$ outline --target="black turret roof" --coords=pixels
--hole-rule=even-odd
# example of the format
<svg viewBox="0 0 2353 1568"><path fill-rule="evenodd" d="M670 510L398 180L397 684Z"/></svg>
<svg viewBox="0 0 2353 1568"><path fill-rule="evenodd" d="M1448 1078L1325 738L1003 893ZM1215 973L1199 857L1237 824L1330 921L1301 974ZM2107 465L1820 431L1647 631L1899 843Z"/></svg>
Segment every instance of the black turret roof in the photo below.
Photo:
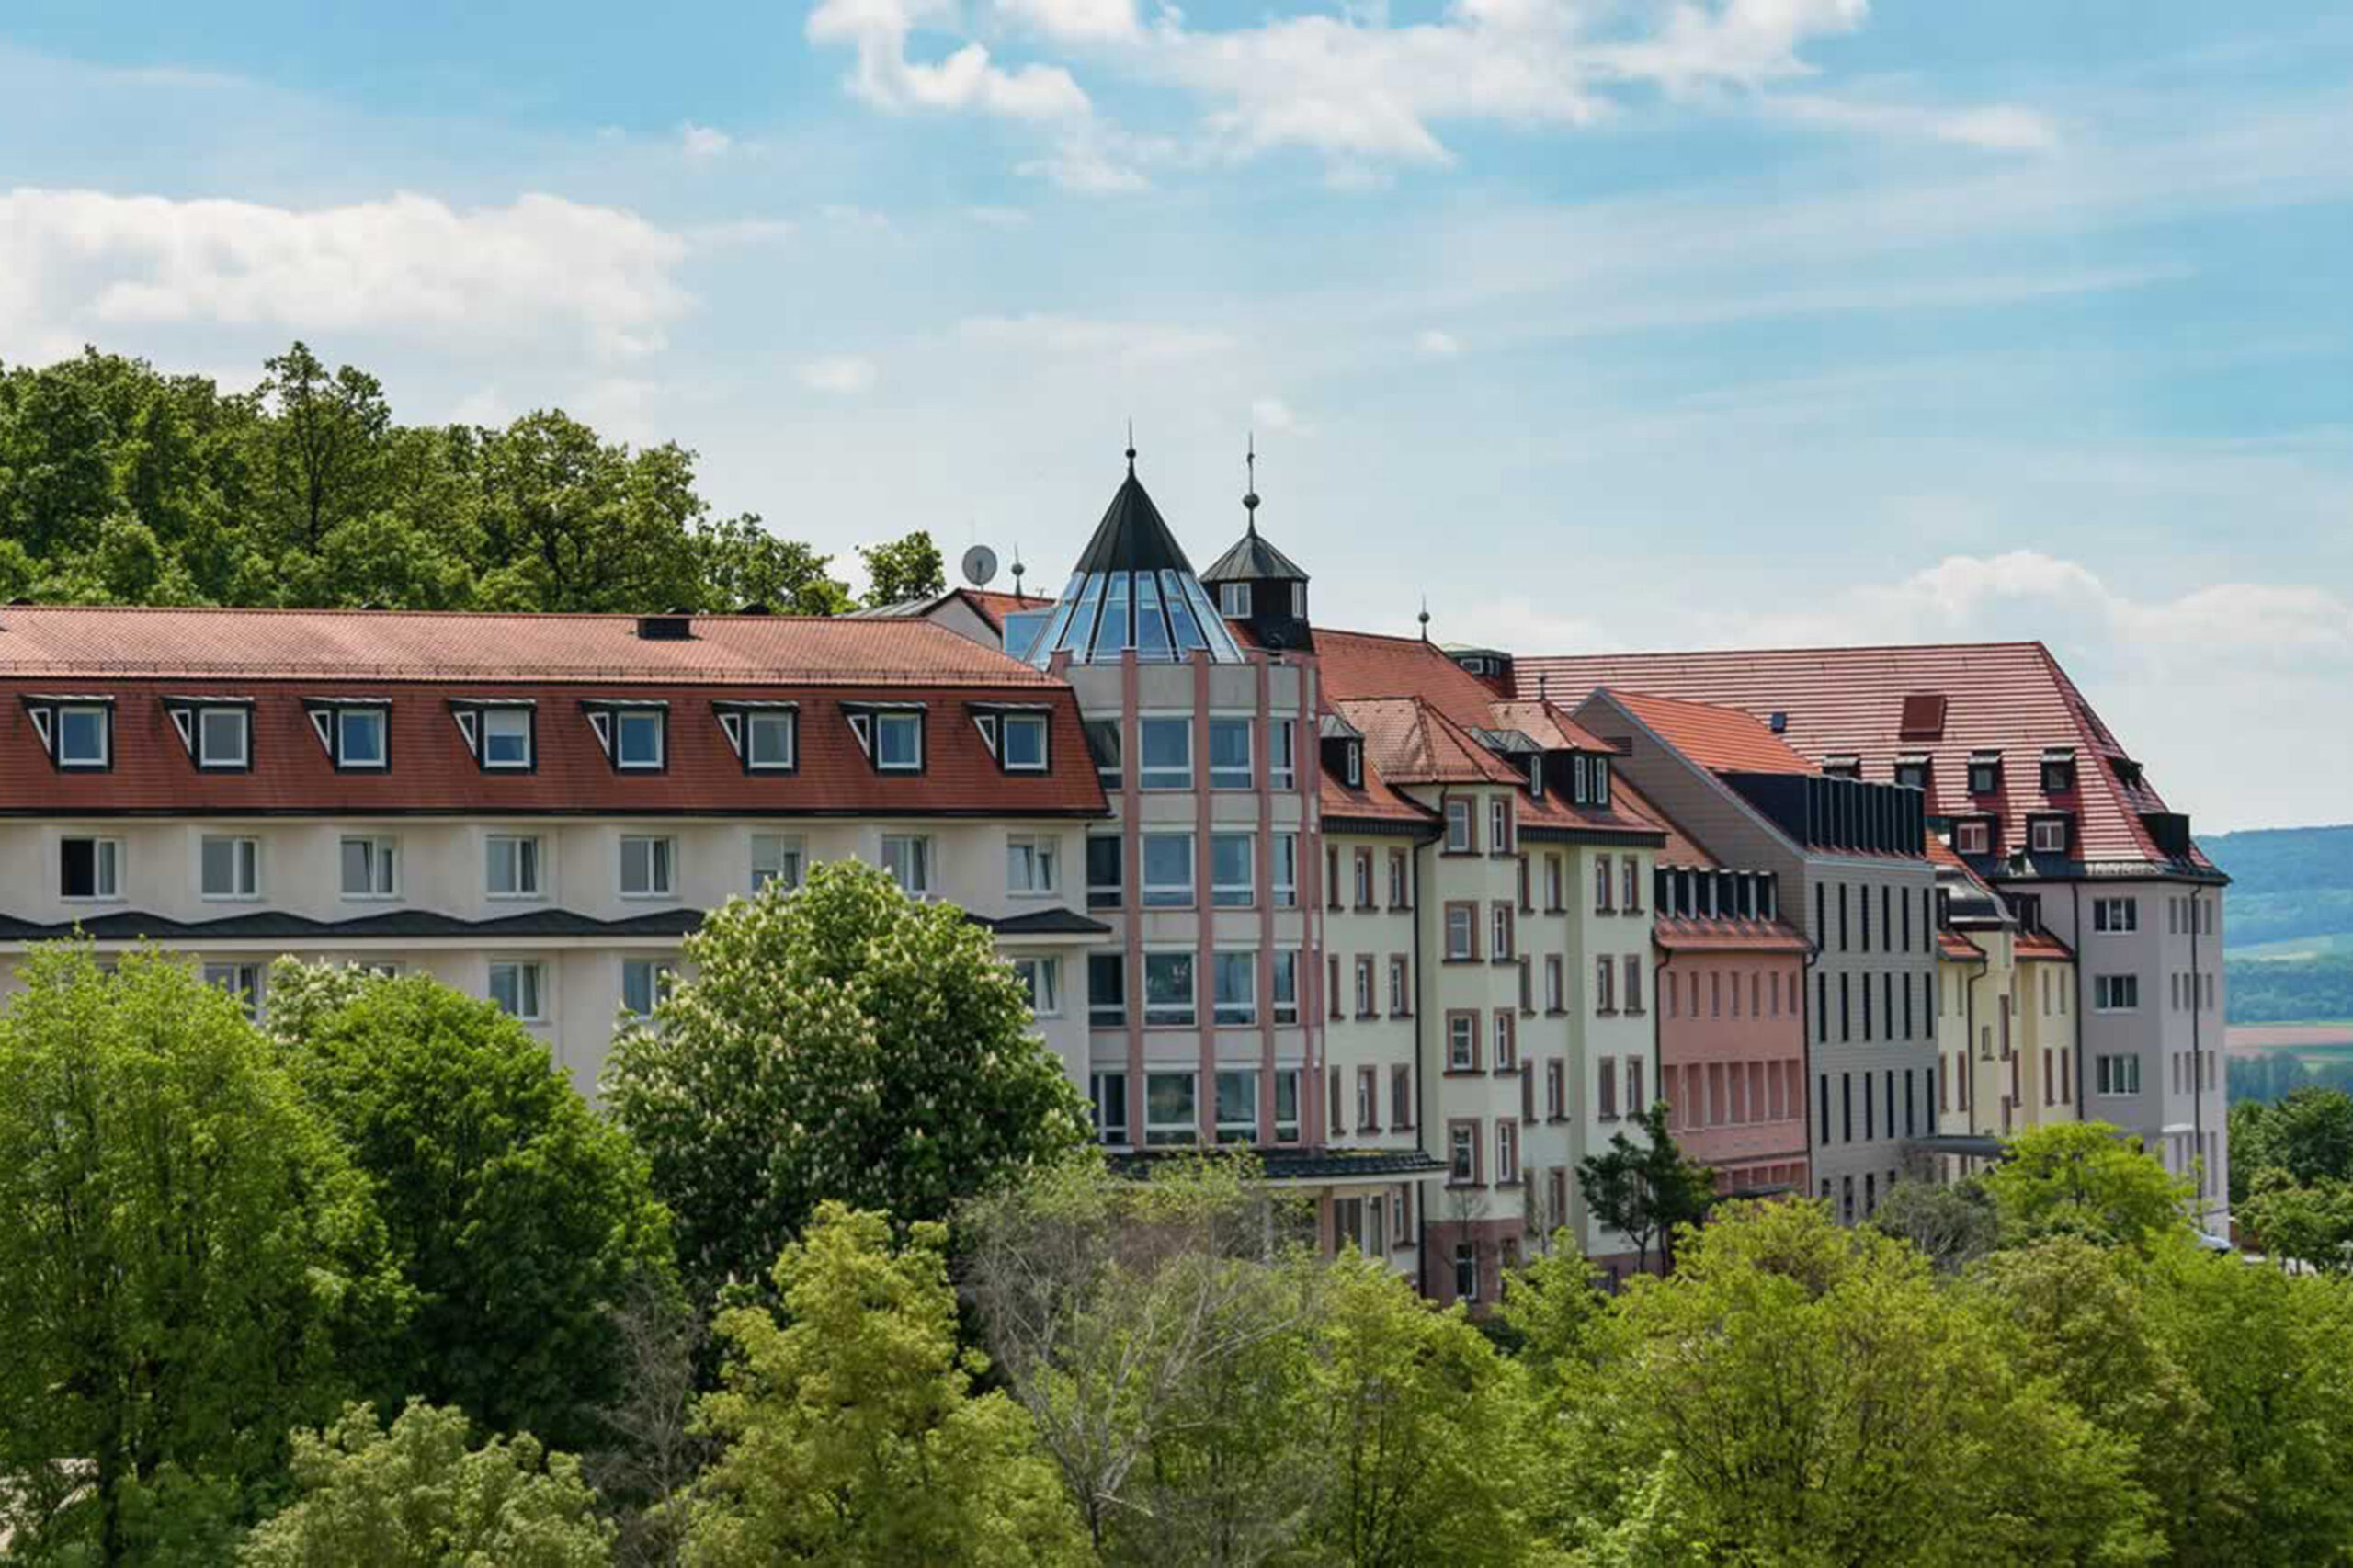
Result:
<svg viewBox="0 0 2353 1568"><path fill-rule="evenodd" d="M1176 570L1191 574L1190 563L1145 490L1131 468L1074 569L1078 573Z"/></svg>
<svg viewBox="0 0 2353 1568"><path fill-rule="evenodd" d="M1204 583L1280 580L1307 582L1307 574L1289 557L1256 533L1254 523L1241 539L1199 576Z"/></svg>

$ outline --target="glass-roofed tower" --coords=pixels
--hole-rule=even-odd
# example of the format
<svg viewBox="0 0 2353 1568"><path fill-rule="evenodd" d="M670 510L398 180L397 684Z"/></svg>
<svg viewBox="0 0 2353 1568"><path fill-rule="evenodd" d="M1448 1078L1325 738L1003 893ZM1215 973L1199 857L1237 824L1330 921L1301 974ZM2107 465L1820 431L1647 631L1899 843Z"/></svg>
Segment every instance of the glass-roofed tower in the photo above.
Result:
<svg viewBox="0 0 2353 1568"><path fill-rule="evenodd" d="M1073 684L1114 815L1089 836L1086 868L1089 913L1112 926L1086 966L1090 1048L1086 1073L1105 1142L1142 1150L1209 1142L1252 1142L1267 1150L1270 1177L1324 1143L1323 968L1313 717L1317 700L1313 660L1243 645L1223 619L1135 472L1131 449L1128 472L1027 655Z"/></svg>

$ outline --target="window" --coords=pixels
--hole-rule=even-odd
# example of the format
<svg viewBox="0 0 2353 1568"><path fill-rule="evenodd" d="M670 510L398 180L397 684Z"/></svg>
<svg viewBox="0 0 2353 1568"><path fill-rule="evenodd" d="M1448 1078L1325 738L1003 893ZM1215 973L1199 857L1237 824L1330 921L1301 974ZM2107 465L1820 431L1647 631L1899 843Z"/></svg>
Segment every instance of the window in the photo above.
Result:
<svg viewBox="0 0 2353 1568"><path fill-rule="evenodd" d="M1449 1128L1449 1181L1457 1184L1475 1184L1477 1180L1477 1128L1473 1123L1453 1123Z"/></svg>
<svg viewBox="0 0 2353 1568"><path fill-rule="evenodd" d="M2075 788L2075 765L2072 756L2059 757L2046 755L2040 763L2041 789L2045 795L2067 794Z"/></svg>
<svg viewBox="0 0 2353 1568"><path fill-rule="evenodd" d="M1552 1119L1560 1119L1565 1116L1565 1074L1563 1062L1557 1057L1546 1062L1545 1074L1546 1115Z"/></svg>
<svg viewBox="0 0 2353 1568"><path fill-rule="evenodd" d="M1355 1129L1366 1132L1378 1131L1377 1103L1378 1069L1370 1067L1359 1067L1357 1074Z"/></svg>
<svg viewBox="0 0 2353 1568"><path fill-rule="evenodd" d="M1051 835L1017 835L1007 837L1007 892L1017 895L1052 894L1058 884L1059 840Z"/></svg>
<svg viewBox="0 0 2353 1568"><path fill-rule="evenodd" d="M1258 1074L1255 1069L1222 1069L1215 1074L1217 1105L1217 1141L1222 1143L1255 1142L1257 1129Z"/></svg>
<svg viewBox="0 0 2353 1568"><path fill-rule="evenodd" d="M1213 717L1207 721L1211 788L1234 790L1252 787L1252 722L1246 719Z"/></svg>
<svg viewBox="0 0 2353 1568"><path fill-rule="evenodd" d="M1642 910L1639 859L1631 854L1621 860L1621 887L1620 908L1627 913L1637 914Z"/></svg>
<svg viewBox="0 0 2353 1568"><path fill-rule="evenodd" d="M931 840L926 835L884 834L881 841L881 866L909 895L921 896L930 892L932 865Z"/></svg>
<svg viewBox="0 0 2353 1568"><path fill-rule="evenodd" d="M1125 958L1121 952L1094 952L1087 955L1087 978L1089 996L1089 1023L1094 1028L1120 1028L1127 1023Z"/></svg>
<svg viewBox="0 0 2353 1568"><path fill-rule="evenodd" d="M2097 1055L2095 1060L2097 1095L2107 1096L2136 1096L2141 1090L2141 1061L2135 1054Z"/></svg>
<svg viewBox="0 0 2353 1568"><path fill-rule="evenodd" d="M195 726L195 750L197 766L203 769L241 770L250 766L250 710L244 706L202 706L197 710Z"/></svg>
<svg viewBox="0 0 2353 1568"><path fill-rule="evenodd" d="M1474 824L1471 801L1460 798L1449 798L1445 803L1445 851L1451 854L1471 853L1475 849Z"/></svg>
<svg viewBox="0 0 2353 1568"><path fill-rule="evenodd" d="M2029 846L2033 853L2064 855L2069 847L2068 822L2064 817L2039 816L2029 820Z"/></svg>
<svg viewBox="0 0 2353 1568"><path fill-rule="evenodd" d="M1597 1068L1597 1114L1600 1119L1614 1120L1618 1118L1617 1098L1616 1058L1604 1056L1598 1060Z"/></svg>
<svg viewBox="0 0 2353 1568"><path fill-rule="evenodd" d="M1392 851L1389 858L1388 873L1388 906L1393 910L1402 910L1410 907L1410 886L1407 855L1401 851Z"/></svg>
<svg viewBox="0 0 2353 1568"><path fill-rule="evenodd" d="M623 961L621 1006L633 1017L650 1017L662 998L667 994L675 976L675 966L670 960L659 959L630 959Z"/></svg>
<svg viewBox="0 0 2353 1568"><path fill-rule="evenodd" d="M1977 795L1991 795L1998 792L2000 786L2000 762L1998 756L1972 756L1967 767L1967 783L1969 794Z"/></svg>
<svg viewBox="0 0 2353 1568"><path fill-rule="evenodd" d="M347 836L340 840L341 892L346 899L390 899L399 895L399 842L392 837Z"/></svg>
<svg viewBox="0 0 2353 1568"><path fill-rule="evenodd" d="M543 966L536 962L501 960L489 964L489 999L509 1016L527 1022L542 1020Z"/></svg>
<svg viewBox="0 0 2353 1568"><path fill-rule="evenodd" d="M1493 1022L1494 1070L1500 1074L1518 1071L1518 1064L1516 1053L1515 1017L1508 1009L1496 1009Z"/></svg>
<svg viewBox="0 0 2353 1568"><path fill-rule="evenodd" d="M743 718L745 767L753 771L790 771L797 767L797 713L790 710L762 710L746 711Z"/></svg>
<svg viewBox="0 0 2353 1568"><path fill-rule="evenodd" d="M1355 1016L1359 1018L1370 1018L1375 1017L1376 986L1374 960L1369 956L1358 955L1353 964Z"/></svg>
<svg viewBox="0 0 2353 1568"><path fill-rule="evenodd" d="M1475 1244L1466 1242L1456 1244L1454 1258L1454 1269L1456 1298L1461 1301L1474 1303L1479 1301L1479 1271Z"/></svg>
<svg viewBox="0 0 2353 1568"><path fill-rule="evenodd" d="M1123 839L1116 833L1089 835L1086 840L1087 905L1091 908L1117 908L1124 900L1123 858Z"/></svg>
<svg viewBox="0 0 2353 1568"><path fill-rule="evenodd" d="M1122 1145L1129 1142L1126 1072L1108 1071L1090 1074L1090 1094L1097 1139L1105 1144Z"/></svg>
<svg viewBox="0 0 2353 1568"><path fill-rule="evenodd" d="M615 766L622 770L658 771L665 766L666 711L652 708L629 708L617 710L613 716Z"/></svg>
<svg viewBox="0 0 2353 1568"><path fill-rule="evenodd" d="M1955 846L1958 853L1966 856L1986 855L1992 852L1992 824L1981 818L1960 822L1955 828Z"/></svg>
<svg viewBox="0 0 2353 1568"><path fill-rule="evenodd" d="M1191 1072L1153 1072L1146 1074L1145 1096L1146 1143L1153 1145L1188 1144L1198 1140L1197 1074Z"/></svg>
<svg viewBox="0 0 2353 1568"><path fill-rule="evenodd" d="M1188 718L1147 717L1139 720L1141 761L1140 784L1145 790L1184 790L1192 786L1191 722Z"/></svg>
<svg viewBox="0 0 2353 1568"><path fill-rule="evenodd" d="M1611 959L1603 955L1595 960L1596 1011L1601 1014L1610 1014L1617 1010L1615 1003L1615 966Z"/></svg>
<svg viewBox="0 0 2353 1568"><path fill-rule="evenodd" d="M1395 1065L1391 1068L1391 1124L1393 1131L1410 1130L1414 1123L1412 1068L1408 1065Z"/></svg>
<svg viewBox="0 0 2353 1568"><path fill-rule="evenodd" d="M1219 585L1220 611L1224 617L1247 619L1252 614L1252 585L1246 582L1229 582Z"/></svg>
<svg viewBox="0 0 2353 1568"><path fill-rule="evenodd" d="M1639 955L1626 955L1623 960L1622 1008L1628 1014L1641 1014L1643 1010L1643 962ZM1738 1013L1738 990L1735 977L1734 991L1734 1013Z"/></svg>
<svg viewBox="0 0 2353 1568"><path fill-rule="evenodd" d="M1302 1075L1300 1068L1278 1068L1274 1074L1274 1134L1277 1142L1296 1142L1301 1137L1300 1087Z"/></svg>
<svg viewBox="0 0 2353 1568"><path fill-rule="evenodd" d="M227 993L236 999L247 1020L258 1020L264 983L264 967L255 963L207 963L202 966L201 976L204 983Z"/></svg>
<svg viewBox="0 0 2353 1568"><path fill-rule="evenodd" d="M1403 956L1392 956L1389 961L1389 1011L1392 1017L1405 1017L1411 1015L1409 971L1409 961Z"/></svg>
<svg viewBox="0 0 2353 1568"><path fill-rule="evenodd" d="M1194 974L1195 956L1189 951L1162 951L1144 954L1145 1008L1144 1020L1147 1026L1192 1027L1197 1019Z"/></svg>
<svg viewBox="0 0 2353 1568"><path fill-rule="evenodd" d="M1299 989L1298 981L1299 955L1296 949L1283 949L1272 953L1270 961L1272 1021L1278 1025L1296 1025L1300 1018Z"/></svg>
<svg viewBox="0 0 2353 1568"><path fill-rule="evenodd" d="M1509 853L1511 846L1512 807L1508 797L1497 796L1488 801L1489 811L1488 847L1491 853L1500 855Z"/></svg>
<svg viewBox="0 0 2353 1568"><path fill-rule="evenodd" d="M1296 833L1279 832L1273 835L1271 848L1271 906L1279 909L1297 907L1298 901L1298 836Z"/></svg>
<svg viewBox="0 0 2353 1568"><path fill-rule="evenodd" d="M1898 785L1925 790L1929 784L1930 764L1926 758L1913 759L1898 759L1893 767L1893 782Z"/></svg>
<svg viewBox="0 0 2353 1568"><path fill-rule="evenodd" d="M1475 958L1475 906L1468 903L1449 903L1444 910L1444 955L1447 961L1468 961Z"/></svg>
<svg viewBox="0 0 2353 1568"><path fill-rule="evenodd" d="M1142 902L1145 907L1189 907L1195 903L1195 860L1191 833L1147 833L1142 837L1143 881Z"/></svg>
<svg viewBox="0 0 2353 1568"><path fill-rule="evenodd" d="M1100 783L1108 790L1120 788L1122 781L1122 750L1120 727L1117 720L1088 720L1084 722L1084 733L1097 771Z"/></svg>
<svg viewBox="0 0 2353 1568"><path fill-rule="evenodd" d="M2103 934L2122 934L2137 931L2137 901L2130 897L2102 897L2094 900L2094 932Z"/></svg>
<svg viewBox="0 0 2353 1568"><path fill-rule="evenodd" d="M1359 848L1352 852L1353 902L1354 907L1360 910L1369 910L1374 907L1372 867L1372 851Z"/></svg>
<svg viewBox="0 0 2353 1568"><path fill-rule="evenodd" d="M1249 1026L1257 1022L1256 951L1222 951L1213 954L1213 1022L1225 1026Z"/></svg>
<svg viewBox="0 0 2353 1568"><path fill-rule="evenodd" d="M1362 751L1360 742L1351 739L1342 746L1344 778L1348 788L1355 789L1362 787Z"/></svg>
<svg viewBox="0 0 2353 1568"><path fill-rule="evenodd" d="M1296 732L1291 720L1277 719L1268 722L1268 780L1270 788L1279 790L1296 788Z"/></svg>
<svg viewBox="0 0 2353 1568"><path fill-rule="evenodd" d="M1048 765L1048 722L1046 714L1016 712L1003 714L1000 721L999 759L1002 767L1008 772L1043 772Z"/></svg>
<svg viewBox="0 0 2353 1568"><path fill-rule="evenodd" d="M773 881L788 891L799 888L804 873L804 846L801 836L768 833L756 833L751 835L750 851L751 889L756 894Z"/></svg>
<svg viewBox="0 0 2353 1568"><path fill-rule="evenodd" d="M334 711L335 767L347 770L380 769L387 766L386 711L382 707L342 707Z"/></svg>
<svg viewBox="0 0 2353 1568"><path fill-rule="evenodd" d="M533 710L527 707L498 707L481 710L478 720L481 733L480 765L486 769L529 769L533 757Z"/></svg>
<svg viewBox="0 0 2353 1568"><path fill-rule="evenodd" d="M258 841L251 837L207 836L200 840L200 892L206 899L253 899L258 896Z"/></svg>
<svg viewBox="0 0 2353 1568"><path fill-rule="evenodd" d="M1510 1120L1498 1120L1495 1130L1495 1179L1498 1184L1515 1184L1518 1179L1518 1125Z"/></svg>
<svg viewBox="0 0 2353 1568"><path fill-rule="evenodd" d="M1547 1013L1557 1014L1564 1011L1564 960L1558 955L1548 955L1544 961L1544 1006Z"/></svg>
<svg viewBox="0 0 2353 1568"><path fill-rule="evenodd" d="M1453 1072L1472 1072L1477 1069L1477 1020L1475 1013L1455 1012L1448 1015L1448 1070Z"/></svg>
<svg viewBox="0 0 2353 1568"><path fill-rule="evenodd" d="M106 703L60 705L55 710L55 761L60 769L104 769L110 765L111 707Z"/></svg>
<svg viewBox="0 0 2353 1568"><path fill-rule="evenodd" d="M1255 835L1250 834L1213 834L1211 837L1213 906L1220 907L1247 907L1255 903Z"/></svg>
<svg viewBox="0 0 2353 1568"><path fill-rule="evenodd" d="M500 898L535 898L540 896L540 843L537 837L494 835L485 837L486 869L485 889L489 896Z"/></svg>
<svg viewBox="0 0 2353 1568"><path fill-rule="evenodd" d="M60 850L61 866L60 896L69 900L111 900L120 897L121 842L112 838L71 837L61 840Z"/></svg>
<svg viewBox="0 0 2353 1568"><path fill-rule="evenodd" d="M1610 856L1603 855L1597 857L1595 863L1594 895L1594 908L1597 913L1611 912L1613 893L1612 864Z"/></svg>
<svg viewBox="0 0 2353 1568"><path fill-rule="evenodd" d="M1564 908L1564 887L1563 860L1561 856L1557 852L1545 854L1543 864L1544 907L1551 912L1559 912Z"/></svg>
<svg viewBox="0 0 2353 1568"><path fill-rule="evenodd" d="M2137 974L2095 975L2095 1010L2104 1012L2134 1011L2138 1006Z"/></svg>
<svg viewBox="0 0 2353 1568"><path fill-rule="evenodd" d="M1060 960L1056 956L1017 958L1012 961L1012 966L1026 993L1032 1014L1038 1017L1060 1017L1061 1013Z"/></svg>
<svg viewBox="0 0 2353 1568"><path fill-rule="evenodd" d="M1512 911L1508 903L1497 903L1491 907L1490 934L1490 956L1495 962L1508 961L1513 955Z"/></svg>
<svg viewBox="0 0 2353 1568"><path fill-rule="evenodd" d="M621 896L638 898L667 898L674 893L675 840L665 837L624 835L620 838L620 886Z"/></svg>

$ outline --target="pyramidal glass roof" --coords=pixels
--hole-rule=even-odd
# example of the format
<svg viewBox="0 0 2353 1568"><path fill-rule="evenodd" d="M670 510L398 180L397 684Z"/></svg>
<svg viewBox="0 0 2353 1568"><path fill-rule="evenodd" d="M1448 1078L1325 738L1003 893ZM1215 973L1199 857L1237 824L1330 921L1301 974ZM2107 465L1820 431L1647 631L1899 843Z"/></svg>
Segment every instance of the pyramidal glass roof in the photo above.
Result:
<svg viewBox="0 0 2353 1568"><path fill-rule="evenodd" d="M1244 657L1192 567L1131 467L1027 658L1044 668L1056 652L1068 652L1074 663L1116 663L1131 648L1140 662L1182 662L1202 649L1214 663L1243 664Z"/></svg>

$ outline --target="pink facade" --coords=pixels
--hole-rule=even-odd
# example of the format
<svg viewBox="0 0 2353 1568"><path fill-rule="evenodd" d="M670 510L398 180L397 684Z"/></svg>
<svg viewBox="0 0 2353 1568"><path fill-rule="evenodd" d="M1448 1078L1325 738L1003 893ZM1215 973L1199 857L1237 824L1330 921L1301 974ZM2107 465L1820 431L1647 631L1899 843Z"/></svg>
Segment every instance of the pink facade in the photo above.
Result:
<svg viewBox="0 0 2353 1568"><path fill-rule="evenodd" d="M1716 945L1739 938L1725 931L1702 938L1707 945L1682 946L1677 935L1661 935L1659 1046L1663 1089L1676 1139L1688 1154L1719 1168L1719 1187L1728 1193L1763 1188L1807 1189L1802 954L1778 941L1762 950ZM1717 923L1679 921L1677 926Z"/></svg>

